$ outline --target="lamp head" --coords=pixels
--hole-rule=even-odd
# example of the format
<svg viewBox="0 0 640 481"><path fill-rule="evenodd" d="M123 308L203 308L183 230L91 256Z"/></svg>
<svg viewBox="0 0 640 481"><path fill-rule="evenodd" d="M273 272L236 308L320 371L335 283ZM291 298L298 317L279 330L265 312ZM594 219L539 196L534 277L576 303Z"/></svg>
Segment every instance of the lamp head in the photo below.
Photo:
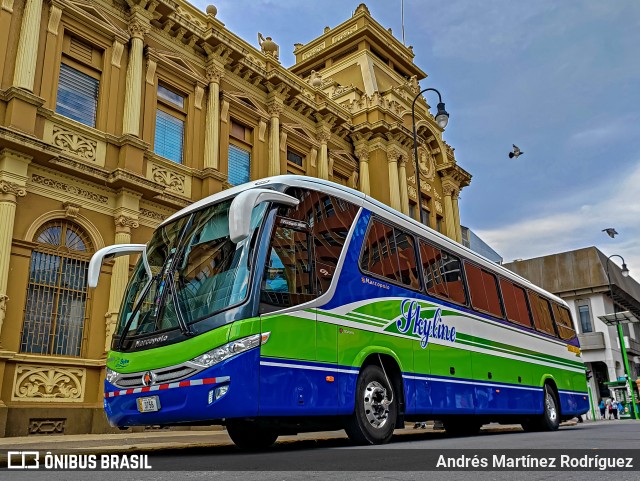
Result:
<svg viewBox="0 0 640 481"><path fill-rule="evenodd" d="M622 266L622 270L621 272L624 277L628 277L630 272L625 263L623 263Z"/></svg>
<svg viewBox="0 0 640 481"><path fill-rule="evenodd" d="M446 112L444 103L441 102L437 104L437 113L435 119L438 125L443 129L447 126L448 122L449 116L448 112Z"/></svg>

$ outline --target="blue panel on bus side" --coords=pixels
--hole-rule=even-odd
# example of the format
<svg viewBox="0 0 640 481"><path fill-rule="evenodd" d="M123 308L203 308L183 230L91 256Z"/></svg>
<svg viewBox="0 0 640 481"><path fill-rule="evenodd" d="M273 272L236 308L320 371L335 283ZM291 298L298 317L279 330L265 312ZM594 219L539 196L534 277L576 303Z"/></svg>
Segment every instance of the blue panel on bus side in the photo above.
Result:
<svg viewBox="0 0 640 481"><path fill-rule="evenodd" d="M577 415L586 413L589 409L588 393L581 393L569 391L559 391L562 418L568 415Z"/></svg>
<svg viewBox="0 0 640 481"><path fill-rule="evenodd" d="M259 415L264 416L295 416L318 415L334 415L338 413L337 402L339 394L353 403L354 393L349 394L350 386L349 378L357 379L358 370L332 364L276 358L269 358L263 357L260 361L260 402ZM327 375L335 378L332 382L327 380Z"/></svg>
<svg viewBox="0 0 640 481"><path fill-rule="evenodd" d="M498 385L494 385L484 386L480 385L475 388L476 402L476 414L539 414L542 409L543 392L541 388L521 388L520 386Z"/></svg>
<svg viewBox="0 0 640 481"><path fill-rule="evenodd" d="M217 420L224 418L243 417L255 417L258 413L258 403L259 349L253 349L214 366L180 382L185 387L169 387L154 391L125 394L133 389L123 390L105 381L105 393L121 393L117 396L105 398L104 403L105 411L112 426L162 425L196 421ZM158 395L160 410L156 412L139 413L137 406L137 398ZM228 391L220 398L209 403L210 392L223 385L229 385ZM198 380L216 378L216 384L197 384ZM189 385L192 381L196 381L195 385ZM228 378L228 382L219 380Z"/></svg>

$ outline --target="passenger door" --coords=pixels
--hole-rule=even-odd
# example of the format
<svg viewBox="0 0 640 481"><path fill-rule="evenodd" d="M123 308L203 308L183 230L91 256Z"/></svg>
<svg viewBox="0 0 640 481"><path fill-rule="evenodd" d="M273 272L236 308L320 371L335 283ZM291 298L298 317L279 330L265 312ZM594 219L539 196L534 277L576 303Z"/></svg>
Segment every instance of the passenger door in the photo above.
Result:
<svg viewBox="0 0 640 481"><path fill-rule="evenodd" d="M313 260L313 246L308 223L278 215L272 233L260 292L261 328L263 333L270 332L269 340L261 347L260 378L260 415L287 415L304 414L317 403L314 386L318 372L314 368L316 357L316 309L307 309L279 311L312 301L316 296Z"/></svg>

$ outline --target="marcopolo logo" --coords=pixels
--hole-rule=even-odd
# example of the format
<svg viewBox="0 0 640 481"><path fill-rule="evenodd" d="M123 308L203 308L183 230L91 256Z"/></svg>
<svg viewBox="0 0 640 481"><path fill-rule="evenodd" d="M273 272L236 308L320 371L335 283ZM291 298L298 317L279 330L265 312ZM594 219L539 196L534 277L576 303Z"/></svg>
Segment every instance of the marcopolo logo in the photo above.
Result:
<svg viewBox="0 0 640 481"><path fill-rule="evenodd" d="M400 309L402 318L396 321L396 327L400 333L405 334L413 327L412 334L420 336L421 340L420 344L423 349L428 345L430 337L431 338L447 341L454 343L456 340L456 331L455 327L446 325L443 321L441 315L441 309L437 307L431 319L421 317L421 306L416 300L404 299Z"/></svg>

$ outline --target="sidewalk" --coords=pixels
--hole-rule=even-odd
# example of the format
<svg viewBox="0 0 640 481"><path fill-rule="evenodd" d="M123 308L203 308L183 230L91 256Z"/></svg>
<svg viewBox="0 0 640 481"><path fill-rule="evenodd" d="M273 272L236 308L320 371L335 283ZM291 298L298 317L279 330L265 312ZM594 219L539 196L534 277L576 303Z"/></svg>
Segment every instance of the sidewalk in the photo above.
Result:
<svg viewBox="0 0 640 481"><path fill-rule="evenodd" d="M233 445L226 431L215 431L154 431L134 433L111 434L37 436L0 438L0 460L6 460L6 451L23 451L28 450L66 452L70 452L86 454L114 454L130 452L147 452L168 449L202 448ZM282 436L278 438L278 442L293 442L301 440L320 440L347 439L344 430L325 432L303 433L295 436ZM406 437L429 433L445 435L445 431L433 429L433 422L429 422L426 429L413 429L413 424L407 424L405 428L394 431L395 435ZM521 425L509 425L489 424L482 427L482 432L498 432L521 431ZM562 426L572 426L578 424L574 421L562 423Z"/></svg>

